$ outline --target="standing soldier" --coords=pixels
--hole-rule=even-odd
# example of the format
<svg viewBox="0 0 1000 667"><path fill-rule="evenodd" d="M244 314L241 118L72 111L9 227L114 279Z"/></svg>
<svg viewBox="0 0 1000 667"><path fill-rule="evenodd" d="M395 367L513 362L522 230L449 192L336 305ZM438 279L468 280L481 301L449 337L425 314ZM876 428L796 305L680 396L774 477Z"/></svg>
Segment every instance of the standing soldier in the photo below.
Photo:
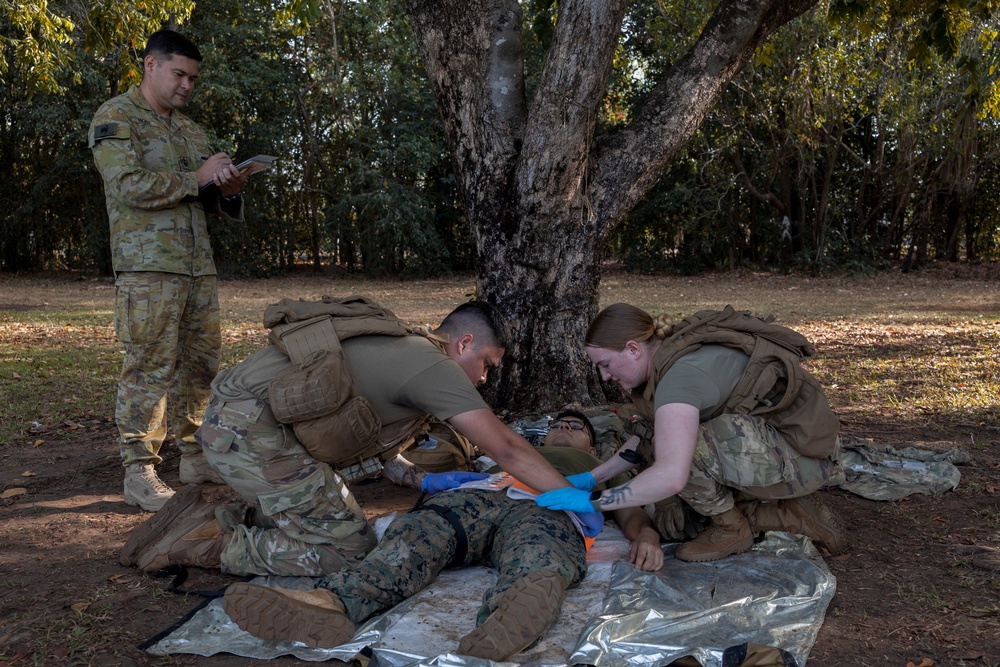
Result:
<svg viewBox="0 0 1000 667"><path fill-rule="evenodd" d="M116 413L121 456L125 467L124 501L148 511L158 511L175 492L156 475L154 466L160 462L159 449L167 433L168 405L173 433L181 452L180 479L184 484L221 481L205 460L193 434L200 425L208 399L210 383L218 369L221 340L216 274L206 222L206 209L234 220L243 220L241 189L249 173L240 173L226 153L213 153L203 129L178 111L192 94L202 57L196 46L177 32L163 29L151 35L143 52L143 82L100 106L92 122L88 141L104 182L110 226L113 267L116 275L115 330L126 351L118 386ZM218 187L215 198L199 198L199 190L212 183Z"/></svg>

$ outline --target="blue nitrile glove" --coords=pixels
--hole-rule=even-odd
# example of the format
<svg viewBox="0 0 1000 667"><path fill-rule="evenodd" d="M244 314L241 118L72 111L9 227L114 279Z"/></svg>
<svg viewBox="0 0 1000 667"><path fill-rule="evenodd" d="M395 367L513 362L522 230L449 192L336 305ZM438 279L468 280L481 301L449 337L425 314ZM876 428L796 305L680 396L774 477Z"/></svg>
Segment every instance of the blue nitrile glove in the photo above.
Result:
<svg viewBox="0 0 1000 667"><path fill-rule="evenodd" d="M574 488L586 491L591 491L597 486L597 482L591 472L586 471L584 472L567 476L566 479Z"/></svg>
<svg viewBox="0 0 1000 667"><path fill-rule="evenodd" d="M471 481L478 481L490 476L488 473L454 471L443 473L427 473L421 481L421 489L426 492L433 495L440 492L459 487L463 483Z"/></svg>
<svg viewBox="0 0 1000 667"><path fill-rule="evenodd" d="M583 532L586 537L594 538L599 534L603 527L604 521L604 517L602 513L592 511L585 513L574 513L583 526Z"/></svg>
<svg viewBox="0 0 1000 667"><path fill-rule="evenodd" d="M537 504L548 509L573 511L581 514L594 512L594 507L588 491L572 488L560 488L543 493L536 498Z"/></svg>

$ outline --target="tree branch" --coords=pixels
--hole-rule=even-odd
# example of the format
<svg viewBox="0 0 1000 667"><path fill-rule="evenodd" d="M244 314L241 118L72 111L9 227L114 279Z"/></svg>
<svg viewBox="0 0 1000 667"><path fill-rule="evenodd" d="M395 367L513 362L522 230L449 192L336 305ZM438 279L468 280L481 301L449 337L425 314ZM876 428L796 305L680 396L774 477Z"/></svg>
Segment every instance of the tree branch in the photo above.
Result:
<svg viewBox="0 0 1000 667"><path fill-rule="evenodd" d="M593 171L594 177L590 189L590 199L598 209L602 238L607 239L629 211L641 200L666 169L672 159L694 133L734 76L742 69L753 53L774 30L815 5L817 0L771 0L764 2L749 2L745 0L721 0L695 45L659 82L646 104L626 128L602 142Z"/></svg>

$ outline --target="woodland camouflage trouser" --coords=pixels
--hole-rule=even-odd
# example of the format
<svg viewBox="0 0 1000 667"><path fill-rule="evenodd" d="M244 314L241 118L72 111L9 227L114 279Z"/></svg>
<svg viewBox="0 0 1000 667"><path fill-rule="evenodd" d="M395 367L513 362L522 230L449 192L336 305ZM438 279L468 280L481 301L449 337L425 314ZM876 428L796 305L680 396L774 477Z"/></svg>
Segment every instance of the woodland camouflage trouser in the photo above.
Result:
<svg viewBox="0 0 1000 667"><path fill-rule="evenodd" d="M498 582L484 594L484 602L477 616L477 625L481 625L498 604L502 595L521 576L543 568L557 571L569 588L576 585L586 574L586 551L583 539L566 513L543 509L531 501L509 499L504 492L463 489L438 494L425 500L424 505L432 504L452 511L467 535L468 544L466 556L459 565L486 565L498 569ZM335 592L344 603L348 617L356 623L397 604L427 587L454 559L458 543L452 524L438 512L422 509L412 511L393 521L376 549L357 568L327 575L316 585Z"/></svg>
<svg viewBox="0 0 1000 667"><path fill-rule="evenodd" d="M361 509L341 478L328 464L313 459L294 435L292 429L277 422L266 401L253 399L225 403L213 397L206 412L205 421L196 434L212 467L257 512L248 512L251 525L232 520L233 512L216 511L224 528L234 530L233 538L221 556L222 571L242 575L318 576L355 565L376 545L376 538Z"/></svg>
<svg viewBox="0 0 1000 667"><path fill-rule="evenodd" d="M710 516L721 514L734 506L734 491L741 496L772 500L805 496L822 487L834 470L837 453L831 458L818 459L800 455L766 420L746 415L726 414L700 424L688 483L678 495L700 514ZM652 445L644 441L639 448L648 461L653 459Z"/></svg>
<svg viewBox="0 0 1000 667"><path fill-rule="evenodd" d="M124 466L140 462L157 464L162 460L158 453L170 422L178 446L183 453L201 453L192 435L200 425L210 392L210 384L218 371L221 342L221 333L216 276L191 277L177 274L153 272L123 272L117 276L114 321L117 337L123 343L125 354L119 381L115 416L120 435L119 444Z"/></svg>

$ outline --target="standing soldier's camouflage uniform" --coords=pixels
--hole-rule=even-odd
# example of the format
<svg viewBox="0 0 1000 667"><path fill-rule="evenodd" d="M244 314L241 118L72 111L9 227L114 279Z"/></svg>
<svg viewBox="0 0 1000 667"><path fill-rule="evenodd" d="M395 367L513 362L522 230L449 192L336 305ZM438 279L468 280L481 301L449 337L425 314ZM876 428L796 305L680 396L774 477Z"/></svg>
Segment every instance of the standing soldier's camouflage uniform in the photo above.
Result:
<svg viewBox="0 0 1000 667"><path fill-rule="evenodd" d="M125 355L118 386L116 417L122 461L126 469L125 502L156 512L174 492L160 481L152 467L163 460L158 454L170 421L181 455L181 482L221 481L206 463L193 434L200 425L209 396L209 386L218 369L221 338L216 272L207 228L205 207L197 198L200 186L195 172L213 153L204 130L174 108L169 116L158 115L139 87L132 86L127 92L102 104L91 123L89 144L104 182L110 226L113 267L116 275L115 330L124 347ZM212 212L242 220L242 200L217 198Z"/></svg>

